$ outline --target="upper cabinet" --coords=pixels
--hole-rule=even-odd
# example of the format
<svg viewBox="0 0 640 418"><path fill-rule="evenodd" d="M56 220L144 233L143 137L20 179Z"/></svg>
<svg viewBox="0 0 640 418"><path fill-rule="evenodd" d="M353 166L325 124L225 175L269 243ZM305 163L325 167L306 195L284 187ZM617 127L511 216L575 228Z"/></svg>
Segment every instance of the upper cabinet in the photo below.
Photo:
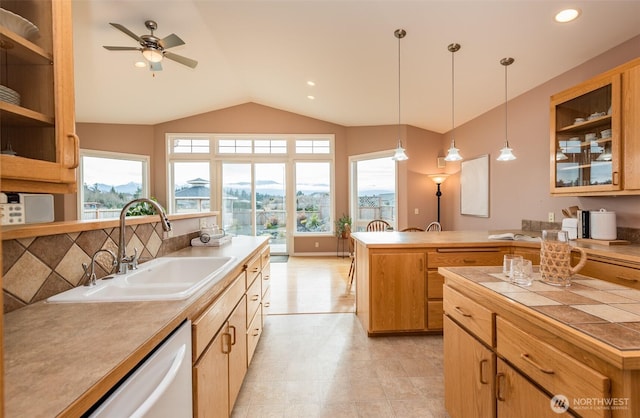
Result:
<svg viewBox="0 0 640 418"><path fill-rule="evenodd" d="M0 0L5 25L0 27L0 98L1 153L0 158L2 191L13 191L43 193L71 193L76 191L76 172L79 156L79 141L75 131L72 17L71 0L24 0L10 1Z"/></svg>
<svg viewBox="0 0 640 418"><path fill-rule="evenodd" d="M552 194L582 196L640 194L640 115L640 59L636 59L572 88L551 97L550 138L550 186Z"/></svg>

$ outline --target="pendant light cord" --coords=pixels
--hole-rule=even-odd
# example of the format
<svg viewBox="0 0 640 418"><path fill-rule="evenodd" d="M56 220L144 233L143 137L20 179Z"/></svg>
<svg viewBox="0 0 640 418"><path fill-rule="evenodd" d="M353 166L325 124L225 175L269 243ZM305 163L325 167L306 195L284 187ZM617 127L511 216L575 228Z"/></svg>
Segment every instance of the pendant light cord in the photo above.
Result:
<svg viewBox="0 0 640 418"><path fill-rule="evenodd" d="M400 128L401 120L401 40L404 35L401 32L396 35L398 39L398 140L399 146L401 143L401 126Z"/></svg>
<svg viewBox="0 0 640 418"><path fill-rule="evenodd" d="M508 105L507 84L507 70L508 64L504 65L505 72L504 76L505 82L504 80L505 88L505 143L507 147L508 145Z"/></svg>
<svg viewBox="0 0 640 418"><path fill-rule="evenodd" d="M454 56L456 51L450 48L451 52L451 95L452 99L451 114L451 122L452 126L451 133L452 139L453 137L453 133L455 126L455 120L454 116L455 108L455 92L454 85L455 87L454 74L455 74L454 67L455 65L454 60Z"/></svg>

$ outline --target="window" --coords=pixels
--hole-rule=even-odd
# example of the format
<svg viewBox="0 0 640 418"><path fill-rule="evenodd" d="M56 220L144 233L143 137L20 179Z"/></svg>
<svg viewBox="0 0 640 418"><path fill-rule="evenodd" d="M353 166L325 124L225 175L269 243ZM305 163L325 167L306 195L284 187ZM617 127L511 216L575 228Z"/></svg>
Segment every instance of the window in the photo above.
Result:
<svg viewBox="0 0 640 418"><path fill-rule="evenodd" d="M332 209L331 190L332 190L331 177L331 166L330 162L296 162L295 167L295 174L296 230L297 233L324 233L332 231L331 213Z"/></svg>
<svg viewBox="0 0 640 418"><path fill-rule="evenodd" d="M331 149L329 140L309 139L303 140L296 140L296 153L301 154L329 154Z"/></svg>
<svg viewBox="0 0 640 418"><path fill-rule="evenodd" d="M202 154L210 152L210 140L207 138L174 137L173 137L169 142L169 154Z"/></svg>
<svg viewBox="0 0 640 418"><path fill-rule="evenodd" d="M232 138L223 137L218 139L218 153L223 154L287 154L287 139L250 138L246 139Z"/></svg>
<svg viewBox="0 0 640 418"><path fill-rule="evenodd" d="M78 207L79 219L92 219L117 218L125 204L134 198L149 197L148 179L149 175L149 156L108 152L91 150L80 150L79 182L82 186L78 198Z"/></svg>
<svg viewBox="0 0 640 418"><path fill-rule="evenodd" d="M363 155L350 158L351 166L351 200L352 216L354 224L352 228L354 232L365 230L369 221L376 219L384 219L396 229L396 163L385 152Z"/></svg>
<svg viewBox="0 0 640 418"><path fill-rule="evenodd" d="M171 192L171 213L183 213L206 212L211 210L210 200L211 196L210 181L210 163L207 161L174 161L170 163L172 183Z"/></svg>

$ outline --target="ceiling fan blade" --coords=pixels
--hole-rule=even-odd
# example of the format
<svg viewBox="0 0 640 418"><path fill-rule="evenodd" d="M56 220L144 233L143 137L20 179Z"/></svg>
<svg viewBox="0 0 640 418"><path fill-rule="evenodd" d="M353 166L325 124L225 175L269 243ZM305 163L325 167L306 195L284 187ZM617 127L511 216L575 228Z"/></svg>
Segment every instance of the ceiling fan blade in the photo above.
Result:
<svg viewBox="0 0 640 418"><path fill-rule="evenodd" d="M162 71L162 67L161 62L150 62L149 65L149 69L152 71Z"/></svg>
<svg viewBox="0 0 640 418"><path fill-rule="evenodd" d="M185 43L181 38L176 35L172 33L161 40L160 39L160 44L162 45L164 49L166 49L182 45L186 44Z"/></svg>
<svg viewBox="0 0 640 418"><path fill-rule="evenodd" d="M109 24L126 34L140 43L144 43L144 40L139 36L134 33L122 25L117 23L111 23Z"/></svg>
<svg viewBox="0 0 640 418"><path fill-rule="evenodd" d="M135 50L139 51L142 49L140 48L134 47L114 46L103 46L105 49L113 51L118 51Z"/></svg>
<svg viewBox="0 0 640 418"><path fill-rule="evenodd" d="M179 55L169 52L165 52L164 56L167 58L182 64L191 68L195 68L197 66L198 62L192 59Z"/></svg>

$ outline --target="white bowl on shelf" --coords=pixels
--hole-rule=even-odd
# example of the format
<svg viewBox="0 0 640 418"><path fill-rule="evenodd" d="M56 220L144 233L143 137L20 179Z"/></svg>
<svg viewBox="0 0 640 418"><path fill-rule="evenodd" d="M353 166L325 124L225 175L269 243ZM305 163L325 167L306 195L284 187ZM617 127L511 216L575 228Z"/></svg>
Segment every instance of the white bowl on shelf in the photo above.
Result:
<svg viewBox="0 0 640 418"><path fill-rule="evenodd" d="M38 27L28 20L12 12L2 8L0 8L0 25L19 35L29 40L36 39L39 35L39 31Z"/></svg>

